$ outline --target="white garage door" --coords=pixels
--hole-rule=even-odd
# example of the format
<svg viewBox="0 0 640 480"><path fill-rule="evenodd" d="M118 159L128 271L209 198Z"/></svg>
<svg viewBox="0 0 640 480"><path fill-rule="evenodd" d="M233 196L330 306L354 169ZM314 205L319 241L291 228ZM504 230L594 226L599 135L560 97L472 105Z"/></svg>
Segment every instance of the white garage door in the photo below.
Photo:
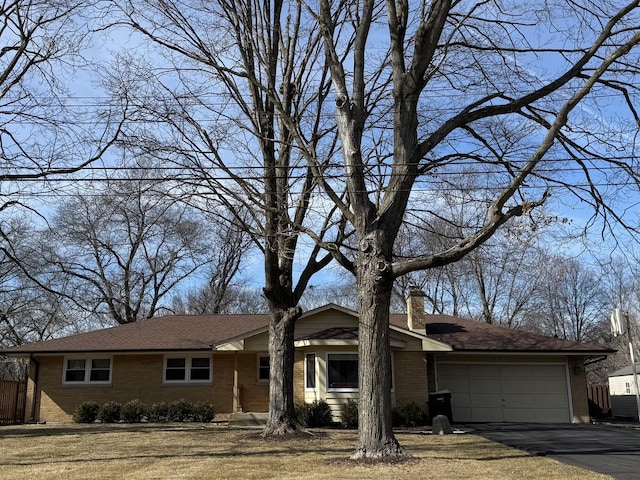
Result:
<svg viewBox="0 0 640 480"><path fill-rule="evenodd" d="M449 390L451 394L453 421L458 422L537 422L560 423L570 422L569 396L567 386L565 365L499 364L457 364L437 363L438 390Z"/></svg>

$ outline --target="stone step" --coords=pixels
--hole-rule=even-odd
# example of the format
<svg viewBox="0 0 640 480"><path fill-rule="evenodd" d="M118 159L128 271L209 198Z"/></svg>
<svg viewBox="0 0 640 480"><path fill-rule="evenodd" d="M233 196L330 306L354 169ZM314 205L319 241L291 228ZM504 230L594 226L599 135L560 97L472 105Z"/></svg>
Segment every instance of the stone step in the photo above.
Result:
<svg viewBox="0 0 640 480"><path fill-rule="evenodd" d="M244 412L240 412L238 413L234 413L229 416L229 427L265 427L268 417L268 413Z"/></svg>

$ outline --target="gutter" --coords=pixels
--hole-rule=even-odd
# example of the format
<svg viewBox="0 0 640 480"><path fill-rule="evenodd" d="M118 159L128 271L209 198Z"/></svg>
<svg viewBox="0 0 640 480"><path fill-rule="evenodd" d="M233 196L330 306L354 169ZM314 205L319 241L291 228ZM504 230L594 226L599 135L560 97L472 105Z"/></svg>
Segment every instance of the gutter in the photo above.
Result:
<svg viewBox="0 0 640 480"><path fill-rule="evenodd" d="M601 356L597 357L590 357L585 360L584 363L585 366L588 365L594 364L604 360L608 358L607 356Z"/></svg>

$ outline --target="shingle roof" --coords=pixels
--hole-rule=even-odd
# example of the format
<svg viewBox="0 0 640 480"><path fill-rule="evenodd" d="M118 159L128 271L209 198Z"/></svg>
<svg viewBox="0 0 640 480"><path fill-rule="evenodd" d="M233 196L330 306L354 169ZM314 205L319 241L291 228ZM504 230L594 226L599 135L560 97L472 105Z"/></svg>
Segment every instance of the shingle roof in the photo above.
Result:
<svg viewBox="0 0 640 480"><path fill-rule="evenodd" d="M333 327L298 338L295 340L358 340L358 327Z"/></svg>
<svg viewBox="0 0 640 480"><path fill-rule="evenodd" d="M212 345L216 345L264 331L268 328L269 315L236 315L164 316L62 338L4 349L4 353L15 354L26 353L121 352L210 350ZM454 351L551 352L606 354L615 352L610 347L572 342L446 315L428 316L427 337L452 345ZM344 329L340 331L328 330L323 333L332 338L340 337L357 338L357 333L351 329ZM391 324L406 330L406 315L391 315ZM330 310L333 306L308 312L305 316L324 310Z"/></svg>
<svg viewBox="0 0 640 480"><path fill-rule="evenodd" d="M583 343L559 339L524 331L446 315L427 315L427 336L450 345L454 351L479 351L526 352L583 352L608 354L616 351L606 346ZM398 326L406 325L406 315L391 315L391 323Z"/></svg>
<svg viewBox="0 0 640 480"><path fill-rule="evenodd" d="M633 370L631 365L622 368L608 375L609 377L624 376L632 375L633 374ZM636 373L640 375L640 363L636 363Z"/></svg>
<svg viewBox="0 0 640 480"><path fill-rule="evenodd" d="M171 315L142 320L137 322L46 341L6 349L5 353L22 353L86 352L91 351L101 352L197 350L211 350L211 346L268 326L269 315Z"/></svg>

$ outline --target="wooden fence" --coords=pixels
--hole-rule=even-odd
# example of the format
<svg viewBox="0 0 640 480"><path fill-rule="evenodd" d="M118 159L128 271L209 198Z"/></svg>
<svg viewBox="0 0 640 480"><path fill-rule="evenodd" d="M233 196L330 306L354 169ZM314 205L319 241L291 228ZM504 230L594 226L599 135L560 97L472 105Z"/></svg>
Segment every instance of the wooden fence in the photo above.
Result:
<svg viewBox="0 0 640 480"><path fill-rule="evenodd" d="M27 381L4 380L0 378L0 425L19 424L24 423L27 387Z"/></svg>
<svg viewBox="0 0 640 480"><path fill-rule="evenodd" d="M587 385L587 391L589 402L589 408L591 417L596 417L604 415L606 416L611 414L611 403L608 385Z"/></svg>

